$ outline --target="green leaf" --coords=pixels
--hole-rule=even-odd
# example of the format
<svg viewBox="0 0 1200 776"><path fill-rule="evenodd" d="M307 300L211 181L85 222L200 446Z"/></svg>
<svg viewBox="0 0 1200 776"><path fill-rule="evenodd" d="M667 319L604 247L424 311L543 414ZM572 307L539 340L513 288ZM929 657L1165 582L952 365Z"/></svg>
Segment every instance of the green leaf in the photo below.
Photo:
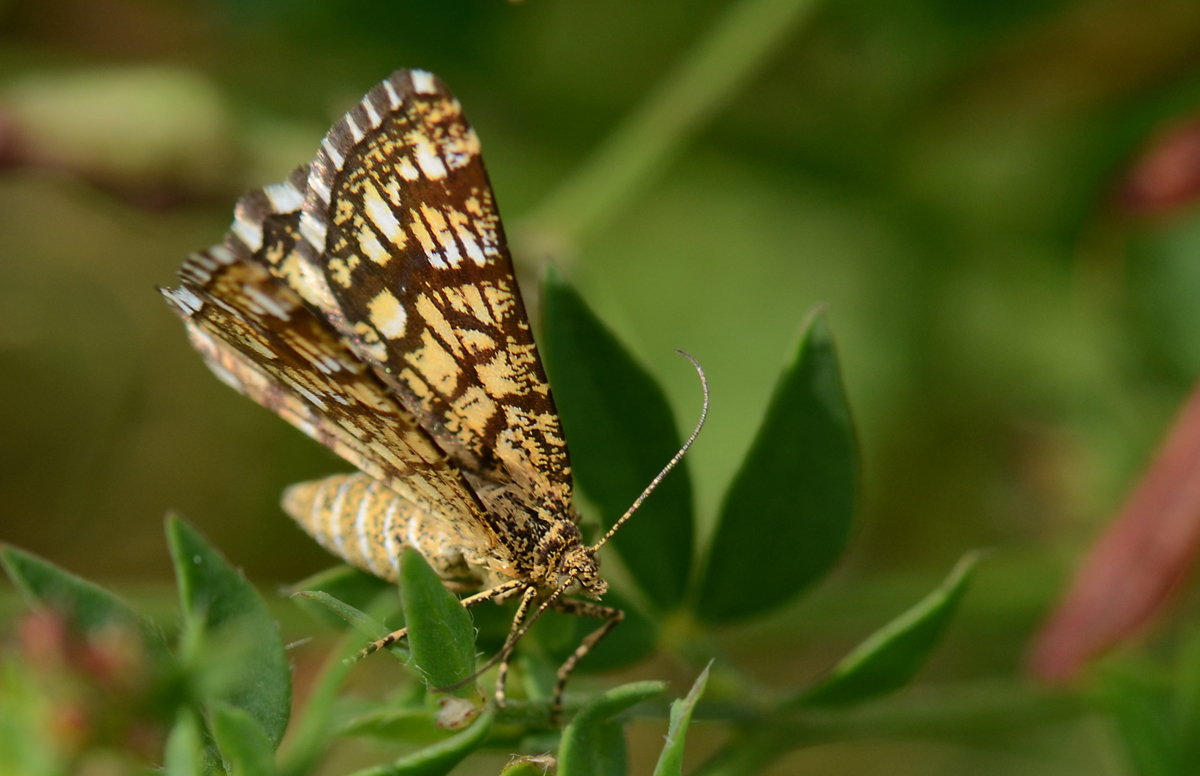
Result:
<svg viewBox="0 0 1200 776"><path fill-rule="evenodd" d="M501 771L501 776L547 776L555 771L557 761L550 755L536 755L517 757L510 761Z"/></svg>
<svg viewBox="0 0 1200 776"><path fill-rule="evenodd" d="M950 623L974 573L980 554L972 552L964 556L940 585L919 602L866 639L838 663L829 674L814 686L781 705L782 710L856 703L893 692L911 681L922 669Z"/></svg>
<svg viewBox="0 0 1200 776"><path fill-rule="evenodd" d="M1167 677L1159 676L1141 666L1117 666L1106 671L1102 679L1102 694L1134 771L1139 776L1176 776L1194 771L1185 769L1182 756L1185 750L1179 738L1180 733L1174 713L1171 683Z"/></svg>
<svg viewBox="0 0 1200 776"><path fill-rule="evenodd" d="M725 622L747 618L783 604L828 573L842 553L849 539L858 488L859 464L854 431L842 383L836 352L821 308L810 314L793 360L781 376L756 437L726 495L713 540L697 604L697 614L708 622Z"/></svg>
<svg viewBox="0 0 1200 776"><path fill-rule="evenodd" d="M571 463L576 482L598 508L605 528L611 527L680 448L681 442L668 401L661 387L585 304L577 292L550 266L543 287L544 328L541 343L564 431L571 442ZM685 460L666 478L630 521L611 540L632 575L651 602L666 610L682 602L693 558L693 513L692 490Z"/></svg>
<svg viewBox="0 0 1200 776"><path fill-rule="evenodd" d="M322 591L306 591L294 594L293 600L304 600L318 604L326 610L353 627L372 641L382 638L395 630L384 623ZM409 648L403 643L394 643L387 648L390 652L406 662L410 656Z"/></svg>
<svg viewBox="0 0 1200 776"><path fill-rule="evenodd" d="M1184 641L1177 659L1176 672L1176 688L1175 709L1178 720L1179 740L1181 744L1181 759L1186 762L1200 762L1200 632L1194 630Z"/></svg>
<svg viewBox="0 0 1200 776"><path fill-rule="evenodd" d="M277 746L287 726L291 701L291 677L278 628L255 589L214 549L189 524L172 515L167 521L167 534L185 615L201 619L205 639L234 639L244 643L234 663L228 667L233 675L232 682L219 694L219 699L244 710L261 726L272 746Z"/></svg>
<svg viewBox="0 0 1200 776"><path fill-rule="evenodd" d="M412 743L427 743L440 740L448 736L448 732L443 728L438 726L434 714L424 708L384 708L361 714L347 721L337 731L337 736L359 736L394 740Z"/></svg>
<svg viewBox="0 0 1200 776"><path fill-rule="evenodd" d="M401 562L401 598L409 631L407 636L414 664L432 688L447 687L468 679L475 672L475 635L471 616L416 549L406 547ZM478 692L472 684L452 692L455 696L468 697Z"/></svg>
<svg viewBox="0 0 1200 776"><path fill-rule="evenodd" d="M308 700L298 718L293 723L287 746L280 753L278 771L282 776L303 776L311 772L326 749L331 738L337 735L332 720L339 687L353 665L351 659L362 647L362 640L348 635L326 660L309 694ZM381 615L386 609L399 609L398 595L386 590L370 605L369 614L357 612L364 618L376 624L381 631L387 629L370 615ZM371 640L379 637L372 635Z"/></svg>
<svg viewBox="0 0 1200 776"><path fill-rule="evenodd" d="M164 776L201 776L214 770L204 768L205 755L201 729L194 712L190 709L182 709L179 713L166 742L164 758Z"/></svg>
<svg viewBox="0 0 1200 776"><path fill-rule="evenodd" d="M351 776L442 776L448 773L466 757L483 743L491 729L494 718L492 711L485 711L471 726L450 738L427 747L387 765L374 767L357 772Z"/></svg>
<svg viewBox="0 0 1200 776"><path fill-rule="evenodd" d="M666 742L662 751L654 772L654 776L681 776L686 733L690 723L691 717L696 705L704 693L712 663L701 672L687 696L672 702L670 710L670 719Z"/></svg>
<svg viewBox="0 0 1200 776"><path fill-rule="evenodd" d="M166 646L161 633L116 596L104 589L28 552L6 545L0 545L0 563L29 606L35 609L51 609L68 617L74 626L86 631L96 630L112 624L121 625L135 629L142 635L144 644L157 656L166 654Z"/></svg>
<svg viewBox="0 0 1200 776"><path fill-rule="evenodd" d="M364 609L372 603L381 592L391 587L387 582L352 566L342 564L329 568L285 588L284 593L290 596L306 591L318 591L326 593L338 600L358 609ZM293 598L297 605L315 619L333 627L344 627L350 622L322 606L313 606L305 598Z"/></svg>
<svg viewBox="0 0 1200 776"><path fill-rule="evenodd" d="M218 747L226 764L226 769L230 776L272 776L275 772L273 754L274 746L256 720L243 709L218 701L214 701L209 704L211 728Z"/></svg>
<svg viewBox="0 0 1200 776"><path fill-rule="evenodd" d="M667 688L664 682L646 681L623 685L603 693L584 706L564 730L559 752L559 765L558 776L623 776L626 770L627 756L623 724L612 717L644 701L660 694Z"/></svg>

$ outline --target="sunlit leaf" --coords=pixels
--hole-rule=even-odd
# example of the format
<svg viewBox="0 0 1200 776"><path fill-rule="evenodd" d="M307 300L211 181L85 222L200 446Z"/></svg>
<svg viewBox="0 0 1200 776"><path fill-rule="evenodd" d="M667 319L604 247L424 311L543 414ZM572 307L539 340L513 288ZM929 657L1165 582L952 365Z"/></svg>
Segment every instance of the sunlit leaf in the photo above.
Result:
<svg viewBox="0 0 1200 776"><path fill-rule="evenodd" d="M667 738L654 772L654 776L681 776L686 735L694 709L705 690L711 666L711 661L697 678L687 696L672 702L670 710L670 718Z"/></svg>
<svg viewBox="0 0 1200 776"><path fill-rule="evenodd" d="M781 605L828 573L841 555L849 539L858 486L859 464L855 435L841 379L837 356L823 313L819 309L810 315L793 359L780 378L754 442L727 493L710 550L697 607L699 617L712 623L743 619Z"/></svg>
<svg viewBox="0 0 1200 776"><path fill-rule="evenodd" d="M621 776L625 775L627 755L623 724L613 718L624 711L663 692L667 686L664 682L645 681L620 686L597 696L581 709L564 731L559 751L559 776Z"/></svg>
<svg viewBox="0 0 1200 776"><path fill-rule="evenodd" d="M413 664L433 688L453 686L469 678L475 672L475 633L470 615L415 548L406 547L401 562L401 598L409 631L407 636ZM477 692L471 684L454 691L456 696L467 697Z"/></svg>
<svg viewBox="0 0 1200 776"><path fill-rule="evenodd" d="M911 681L923 667L949 625L968 586L978 561L978 553L969 553L960 560L945 580L933 591L919 602L869 637L848 654L819 683L781 705L783 709L856 703L893 692Z"/></svg>
<svg viewBox="0 0 1200 776"><path fill-rule="evenodd" d="M226 764L229 776L272 776L275 772L273 753L274 746L255 719L243 709L218 701L210 702L210 725L218 747Z"/></svg>
<svg viewBox="0 0 1200 776"><path fill-rule="evenodd" d="M277 746L286 728L291 706L291 677L278 628L255 589L213 548L193 528L180 518L172 516L167 520L167 534L185 615L201 619L205 635L218 638L236 637L245 647L239 650L235 664L227 667L232 674L231 683L220 693L220 699L246 711L261 727L272 746Z"/></svg>
<svg viewBox="0 0 1200 776"><path fill-rule="evenodd" d="M433 744L390 764L371 768L356 772L351 776L442 776L448 773L466 757L483 743L491 729L494 717L491 711L485 711L468 728L446 740Z"/></svg>
<svg viewBox="0 0 1200 776"><path fill-rule="evenodd" d="M576 483L599 508L605 529L615 523L680 447L681 442L669 404L661 387L585 304L577 292L551 266L543 284L544 329L541 342L559 413L571 446L571 461ZM623 526L611 541L648 599L665 610L681 603L693 558L693 510L691 485L685 462L676 468L642 506L638 515Z"/></svg>

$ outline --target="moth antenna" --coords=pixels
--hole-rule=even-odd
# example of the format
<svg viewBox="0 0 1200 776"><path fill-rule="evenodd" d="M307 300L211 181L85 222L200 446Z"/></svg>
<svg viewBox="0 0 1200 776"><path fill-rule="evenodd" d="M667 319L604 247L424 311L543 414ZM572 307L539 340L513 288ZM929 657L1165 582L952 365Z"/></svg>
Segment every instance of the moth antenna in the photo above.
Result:
<svg viewBox="0 0 1200 776"><path fill-rule="evenodd" d="M501 649L470 676L456 683L444 687L434 688L436 692L449 692L460 688L476 680L485 672L507 657L533 625L555 600L564 593L571 582L558 588L549 596L545 600L532 615L528 617L520 629L508 639Z"/></svg>
<svg viewBox="0 0 1200 776"><path fill-rule="evenodd" d="M698 373L703 391L703 406L699 420L692 433L680 449L637 498L624 514L594 546L589 549L593 551L597 550L606 543L627 520L637 511L648 496L652 493L665 477L681 460L698 436L705 423L709 408L709 390L706 376L702 367L692 355L678 348L676 352L685 357L690 361Z"/></svg>

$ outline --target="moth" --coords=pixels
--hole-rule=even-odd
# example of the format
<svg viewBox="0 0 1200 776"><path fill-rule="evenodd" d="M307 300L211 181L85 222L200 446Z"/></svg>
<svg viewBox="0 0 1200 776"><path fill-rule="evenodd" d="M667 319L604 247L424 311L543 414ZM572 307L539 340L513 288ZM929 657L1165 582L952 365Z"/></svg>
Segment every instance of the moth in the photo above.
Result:
<svg viewBox="0 0 1200 776"><path fill-rule="evenodd" d="M461 105L436 77L421 70L398 70L368 93L326 135L314 160L284 181L244 195L223 243L190 256L179 269L180 287L159 290L184 321L191 342L217 377L335 451L359 470L289 487L282 507L324 547L353 565L389 581L398 580L402 548L417 548L453 592L468 593L463 606L520 598L506 645L479 672L499 663L495 699L503 706L511 649L546 609L603 620L559 669L552 704L557 715L568 678L580 659L623 619L623 611L597 603L608 587L599 574L597 552L683 455L698 433L707 413L707 383L701 420L685 445L600 541L589 547L579 531L567 445L527 318L477 137L462 115ZM368 646L363 655L404 638L402 629Z"/></svg>

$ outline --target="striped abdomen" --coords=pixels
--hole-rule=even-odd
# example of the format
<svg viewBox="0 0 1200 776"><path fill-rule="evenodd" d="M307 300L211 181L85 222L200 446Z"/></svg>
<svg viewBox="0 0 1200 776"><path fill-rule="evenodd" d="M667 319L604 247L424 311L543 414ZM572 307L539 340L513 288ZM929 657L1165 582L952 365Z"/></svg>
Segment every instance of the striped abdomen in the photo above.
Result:
<svg viewBox="0 0 1200 776"><path fill-rule="evenodd" d="M352 565L389 581L398 582L401 552L405 546L414 546L444 579L478 585L479 577L463 559L462 548L457 547L440 525L438 519L368 475L355 473L292 485L283 494L282 503L283 509L326 549Z"/></svg>

